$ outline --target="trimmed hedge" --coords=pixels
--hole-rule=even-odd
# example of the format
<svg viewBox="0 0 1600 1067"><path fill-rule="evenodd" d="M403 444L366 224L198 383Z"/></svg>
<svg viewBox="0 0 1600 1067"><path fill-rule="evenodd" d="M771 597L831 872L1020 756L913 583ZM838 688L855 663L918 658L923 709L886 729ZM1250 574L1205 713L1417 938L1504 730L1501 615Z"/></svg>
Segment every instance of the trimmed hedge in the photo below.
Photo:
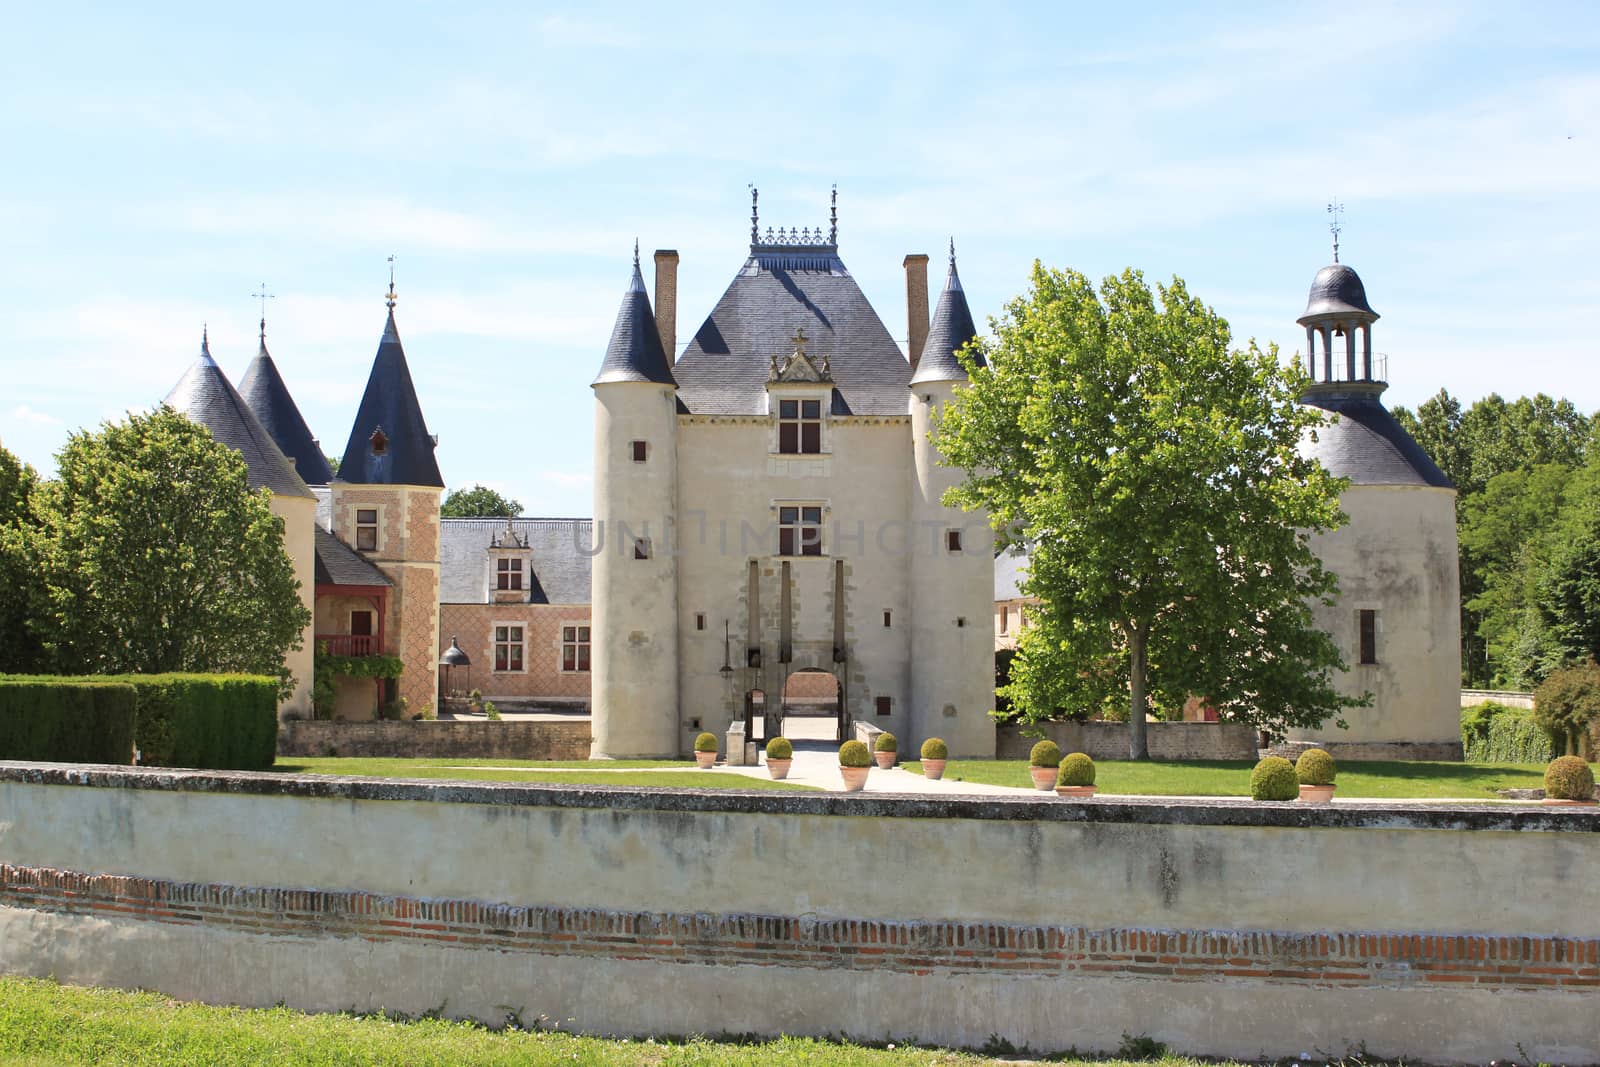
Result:
<svg viewBox="0 0 1600 1067"><path fill-rule="evenodd" d="M144 765L212 769L257 770L271 768L276 757L278 680L267 676L236 674L172 674L152 675L23 677L13 676L13 680L93 687L109 682L128 685L135 691L136 711L132 737Z"/></svg>
<svg viewBox="0 0 1600 1067"><path fill-rule="evenodd" d="M1461 713L1461 727L1465 761L1474 762L1541 764L1548 763L1556 753L1556 747L1550 733L1535 721L1532 711L1490 702L1463 709Z"/></svg>
<svg viewBox="0 0 1600 1067"><path fill-rule="evenodd" d="M102 681L85 682L39 678L0 678L0 759L34 761L132 765L138 700L132 685Z"/></svg>

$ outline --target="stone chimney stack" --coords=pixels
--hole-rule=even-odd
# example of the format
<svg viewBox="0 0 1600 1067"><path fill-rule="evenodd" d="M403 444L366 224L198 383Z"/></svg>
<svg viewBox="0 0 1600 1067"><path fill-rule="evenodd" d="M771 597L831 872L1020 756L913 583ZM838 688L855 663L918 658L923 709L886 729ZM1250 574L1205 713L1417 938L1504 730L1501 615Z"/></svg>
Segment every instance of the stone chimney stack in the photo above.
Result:
<svg viewBox="0 0 1600 1067"><path fill-rule="evenodd" d="M913 371L917 367L929 330L929 305L927 271L929 256L925 254L908 254L903 261L906 279L908 333L908 358Z"/></svg>
<svg viewBox="0 0 1600 1067"><path fill-rule="evenodd" d="M654 252L655 270L655 290L654 307L658 331L669 367L675 363L676 353L676 302L679 255L676 250L658 250Z"/></svg>

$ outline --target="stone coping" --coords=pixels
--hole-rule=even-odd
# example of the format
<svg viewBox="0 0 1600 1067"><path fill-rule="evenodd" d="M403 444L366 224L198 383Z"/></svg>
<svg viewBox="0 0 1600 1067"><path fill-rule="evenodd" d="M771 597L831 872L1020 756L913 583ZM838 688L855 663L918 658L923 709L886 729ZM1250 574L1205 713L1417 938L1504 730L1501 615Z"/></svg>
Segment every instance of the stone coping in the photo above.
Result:
<svg viewBox="0 0 1600 1067"><path fill-rule="evenodd" d="M125 767L106 765L0 761L0 783L239 795L697 813L762 814L1171 825L1303 828L1307 827L1600 833L1600 808L1516 808L1501 803L1348 801L1332 806L1256 802L1245 798L1104 797L1085 802L1061 800L1052 796L977 797L888 794L791 793L729 789L704 790L588 785L532 784Z"/></svg>

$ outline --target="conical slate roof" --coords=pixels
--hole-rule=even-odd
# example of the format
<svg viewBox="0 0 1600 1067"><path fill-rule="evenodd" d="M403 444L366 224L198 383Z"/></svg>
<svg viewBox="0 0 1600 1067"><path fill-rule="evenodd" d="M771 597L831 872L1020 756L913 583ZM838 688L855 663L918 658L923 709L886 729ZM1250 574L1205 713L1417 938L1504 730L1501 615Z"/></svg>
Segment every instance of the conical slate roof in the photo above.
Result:
<svg viewBox="0 0 1600 1067"><path fill-rule="evenodd" d="M350 483L444 487L434 453L435 444L425 422L399 338L391 305L383 337L339 468L338 479Z"/></svg>
<svg viewBox="0 0 1600 1067"><path fill-rule="evenodd" d="M1358 383L1314 384L1301 400L1334 416L1315 429L1315 442L1309 432L1301 444L1302 453L1318 459L1334 476L1348 478L1353 485L1405 485L1454 488L1449 479L1384 406L1379 395L1383 386Z"/></svg>
<svg viewBox="0 0 1600 1067"><path fill-rule="evenodd" d="M624 295L602 365L593 385L627 382L650 382L664 384L675 384L641 273L636 248L630 285Z"/></svg>
<svg viewBox="0 0 1600 1067"><path fill-rule="evenodd" d="M308 485L326 485L332 480L332 472L319 444L308 427L268 352L263 335L258 352L241 380L239 391L245 402L268 432L282 453L292 462L299 477Z"/></svg>
<svg viewBox="0 0 1600 1067"><path fill-rule="evenodd" d="M939 299L921 355L911 380L912 384L937 381L967 381L969 376L954 354L975 337L977 332L956 268L954 252L952 247L946 286Z"/></svg>
<svg viewBox="0 0 1600 1067"><path fill-rule="evenodd" d="M1307 307L1298 321L1304 326L1307 318L1329 314L1348 314L1376 319L1380 316L1370 307L1360 276L1346 264L1336 263L1322 268L1316 276L1309 291Z"/></svg>
<svg viewBox="0 0 1600 1067"><path fill-rule="evenodd" d="M210 354L208 340L203 337L200 356L164 399L167 405L209 429L214 439L240 452L247 467L249 485L253 488L266 488L276 495L313 498L313 494L238 392L227 379Z"/></svg>

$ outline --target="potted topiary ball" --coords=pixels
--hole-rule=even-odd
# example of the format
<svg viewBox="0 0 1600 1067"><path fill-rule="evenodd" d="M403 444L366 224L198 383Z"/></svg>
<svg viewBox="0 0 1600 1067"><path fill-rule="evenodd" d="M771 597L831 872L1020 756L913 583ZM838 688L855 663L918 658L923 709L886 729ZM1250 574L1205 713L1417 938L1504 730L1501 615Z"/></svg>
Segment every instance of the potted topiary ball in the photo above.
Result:
<svg viewBox="0 0 1600 1067"><path fill-rule="evenodd" d="M1336 769L1335 762L1329 753L1319 748L1310 748L1301 753L1295 763L1295 770L1298 783L1298 801L1317 805L1330 803L1334 793Z"/></svg>
<svg viewBox="0 0 1600 1067"><path fill-rule="evenodd" d="M1054 787L1061 758L1061 753L1057 744L1049 740L1042 740L1035 744L1030 753L1030 773L1035 789L1042 791L1049 791Z"/></svg>
<svg viewBox="0 0 1600 1067"><path fill-rule="evenodd" d="M709 732L702 732L695 738L694 749L698 765L702 768L710 768L714 766L718 753L718 743L716 735Z"/></svg>
<svg viewBox="0 0 1600 1067"><path fill-rule="evenodd" d="M923 742L920 751L921 761L924 777L930 780L937 780L941 779L947 765L948 749L946 742L938 738L929 738Z"/></svg>
<svg viewBox="0 0 1600 1067"><path fill-rule="evenodd" d="M868 771L872 763L872 756L865 743L858 740L851 740L843 743L839 750L839 764L845 792L854 792L862 790L867 779Z"/></svg>
<svg viewBox="0 0 1600 1067"><path fill-rule="evenodd" d="M1094 762L1087 754L1076 752L1067 755L1061 759L1055 787L1057 795L1065 798L1086 799L1094 796L1096 792L1095 779L1096 774Z"/></svg>
<svg viewBox="0 0 1600 1067"><path fill-rule="evenodd" d="M874 755L879 769L889 769L893 767L896 761L897 751L897 738L891 733L884 731L879 734L874 743Z"/></svg>
<svg viewBox="0 0 1600 1067"><path fill-rule="evenodd" d="M1557 758L1548 765L1545 775L1545 793L1544 804L1554 806L1595 805L1595 778L1587 764L1581 757L1568 755Z"/></svg>
<svg viewBox="0 0 1600 1067"><path fill-rule="evenodd" d="M1288 760L1281 757L1269 756L1261 760L1252 771L1250 782L1252 799L1259 801L1295 801L1299 793L1299 784L1294 765Z"/></svg>
<svg viewBox="0 0 1600 1067"><path fill-rule="evenodd" d="M776 780L786 778L792 763L792 744L788 739L781 737L774 737L766 744L766 764L771 778Z"/></svg>

